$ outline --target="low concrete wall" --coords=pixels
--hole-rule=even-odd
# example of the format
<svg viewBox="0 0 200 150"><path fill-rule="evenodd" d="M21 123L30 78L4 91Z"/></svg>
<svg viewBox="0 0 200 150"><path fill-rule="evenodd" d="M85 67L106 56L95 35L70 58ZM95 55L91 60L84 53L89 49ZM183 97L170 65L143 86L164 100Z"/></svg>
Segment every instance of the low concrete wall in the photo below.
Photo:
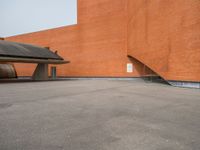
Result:
<svg viewBox="0 0 200 150"><path fill-rule="evenodd" d="M200 82L192 82L178 81L167 81L173 86L179 87L190 88L199 88L200 90Z"/></svg>

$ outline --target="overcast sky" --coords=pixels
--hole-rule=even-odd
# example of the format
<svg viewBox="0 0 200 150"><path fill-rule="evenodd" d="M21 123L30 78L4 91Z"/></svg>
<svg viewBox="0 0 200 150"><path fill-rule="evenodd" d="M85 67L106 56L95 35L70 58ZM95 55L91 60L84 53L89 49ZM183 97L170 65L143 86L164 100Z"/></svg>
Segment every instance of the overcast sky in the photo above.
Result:
<svg viewBox="0 0 200 150"><path fill-rule="evenodd" d="M0 0L0 37L6 37L21 34L38 31L53 28L69 25L78 23L77 22L77 0Z"/></svg>

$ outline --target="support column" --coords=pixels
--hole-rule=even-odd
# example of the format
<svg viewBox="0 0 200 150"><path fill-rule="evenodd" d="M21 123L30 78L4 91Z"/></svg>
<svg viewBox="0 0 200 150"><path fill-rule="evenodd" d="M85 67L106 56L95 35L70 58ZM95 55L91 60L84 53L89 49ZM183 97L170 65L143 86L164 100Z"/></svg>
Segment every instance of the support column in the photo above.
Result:
<svg viewBox="0 0 200 150"><path fill-rule="evenodd" d="M48 80L48 64L39 63L36 68L33 74L32 79L35 80Z"/></svg>

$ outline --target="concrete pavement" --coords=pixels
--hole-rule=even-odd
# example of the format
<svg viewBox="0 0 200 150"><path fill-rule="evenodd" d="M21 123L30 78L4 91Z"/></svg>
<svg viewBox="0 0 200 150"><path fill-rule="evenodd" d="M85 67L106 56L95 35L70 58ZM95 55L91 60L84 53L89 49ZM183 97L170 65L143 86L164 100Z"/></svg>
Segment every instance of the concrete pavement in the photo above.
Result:
<svg viewBox="0 0 200 150"><path fill-rule="evenodd" d="M164 84L152 83L147 83L141 80L129 80L125 81L115 80L91 80L73 80L63 81L41 82L5 83L0 83L0 150L200 150L200 89L188 89L172 87Z"/></svg>

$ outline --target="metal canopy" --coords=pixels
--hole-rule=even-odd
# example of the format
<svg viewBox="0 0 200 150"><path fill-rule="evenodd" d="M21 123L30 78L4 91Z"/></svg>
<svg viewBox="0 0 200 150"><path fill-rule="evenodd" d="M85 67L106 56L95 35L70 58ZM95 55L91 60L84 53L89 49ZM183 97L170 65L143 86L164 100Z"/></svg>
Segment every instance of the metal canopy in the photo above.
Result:
<svg viewBox="0 0 200 150"><path fill-rule="evenodd" d="M41 63L54 64L58 64L69 63L69 61L66 61L61 57L55 53L46 48L41 47L27 44L13 42L0 40L0 62L15 62L34 63Z"/></svg>

